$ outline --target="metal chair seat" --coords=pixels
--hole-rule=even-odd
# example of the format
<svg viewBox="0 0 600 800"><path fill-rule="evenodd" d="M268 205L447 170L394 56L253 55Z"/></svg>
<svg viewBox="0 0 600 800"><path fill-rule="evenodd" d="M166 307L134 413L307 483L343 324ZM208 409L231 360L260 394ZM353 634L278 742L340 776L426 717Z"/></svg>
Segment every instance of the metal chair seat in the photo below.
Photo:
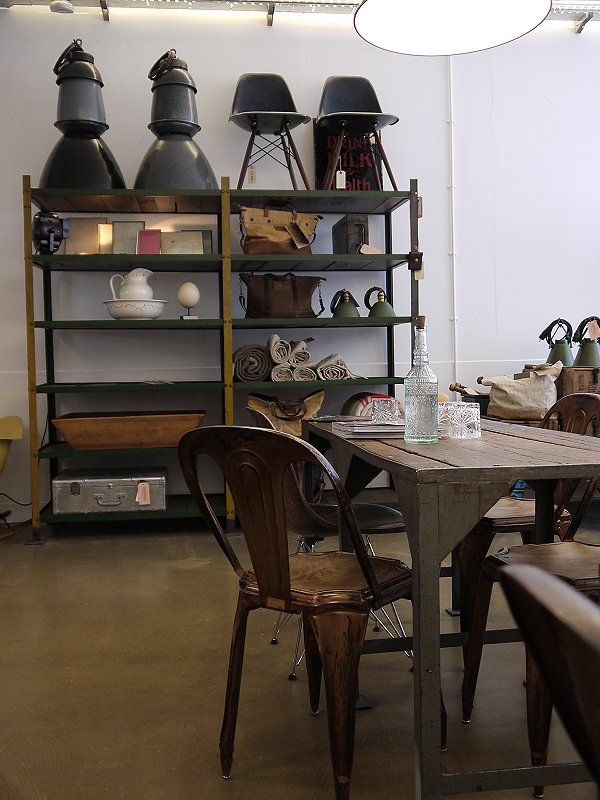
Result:
<svg viewBox="0 0 600 800"><path fill-rule="evenodd" d="M352 505L361 533L367 536L382 534L401 533L406 530L402 513L385 505L361 503L353 503ZM333 526L337 526L338 506L319 504L312 507L317 515Z"/></svg>
<svg viewBox="0 0 600 800"><path fill-rule="evenodd" d="M349 606L366 612L406 596L410 591L412 578L410 568L401 561L387 558L373 557L369 558L381 591L381 599L375 603L370 588L355 554L337 551L311 554L297 553L289 556L290 582L290 604L287 610L298 614L316 606L320 607L341 605ZM259 586L254 572L249 571L239 580L242 592L259 597ZM280 610L279 606L273 605L274 610ZM267 599L264 607L269 607Z"/></svg>
<svg viewBox="0 0 600 800"><path fill-rule="evenodd" d="M298 112L266 111L261 111L257 110L230 114L229 120L244 130L251 132L255 130L259 133L265 135L280 135L286 128L293 129L310 121L310 116L305 115Z"/></svg>
<svg viewBox="0 0 600 800"><path fill-rule="evenodd" d="M324 115L316 119L316 126L337 131L338 131L341 124L344 123L346 135L363 136L371 133L375 130L380 130L386 126L396 124L400 119L396 116L382 113L362 112L353 112L341 111Z"/></svg>

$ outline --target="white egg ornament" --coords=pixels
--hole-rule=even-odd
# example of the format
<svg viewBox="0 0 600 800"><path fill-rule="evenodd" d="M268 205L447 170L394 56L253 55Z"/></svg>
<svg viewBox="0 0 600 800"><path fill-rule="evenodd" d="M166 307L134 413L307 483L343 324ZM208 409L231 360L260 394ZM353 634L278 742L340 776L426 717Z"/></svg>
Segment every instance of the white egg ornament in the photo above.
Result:
<svg viewBox="0 0 600 800"><path fill-rule="evenodd" d="M182 320L198 319L197 315L191 315L190 310L198 304L200 297L200 292L198 286L192 282L185 282L180 287L178 293L178 302L187 310L187 314L181 316Z"/></svg>

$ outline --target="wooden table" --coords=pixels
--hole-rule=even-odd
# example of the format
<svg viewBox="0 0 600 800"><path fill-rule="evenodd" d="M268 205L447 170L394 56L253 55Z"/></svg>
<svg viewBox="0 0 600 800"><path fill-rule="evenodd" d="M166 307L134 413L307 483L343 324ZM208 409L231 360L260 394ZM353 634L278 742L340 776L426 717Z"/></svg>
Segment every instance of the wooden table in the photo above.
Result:
<svg viewBox="0 0 600 800"><path fill-rule="evenodd" d="M463 645L466 634L440 634L439 579L440 563L518 478L527 481L535 491L536 542L552 541L553 493L556 480L569 477L592 477L600 475L600 439L483 420L482 439L461 441L444 439L434 445L411 445L400 439L348 439L332 433L331 425L304 422L304 434L322 453L331 448L330 458L344 480L351 497L358 495L381 471L390 472L407 527L414 579L413 600L413 638L367 641L364 652L388 652L412 648L415 654L414 683L416 781L415 800L438 800L445 795L540 785L563 784L591 780L588 770L580 763L454 773L444 772L440 742L440 646ZM487 631L486 644L519 640L518 631ZM340 536L342 549L352 549L342 529Z"/></svg>

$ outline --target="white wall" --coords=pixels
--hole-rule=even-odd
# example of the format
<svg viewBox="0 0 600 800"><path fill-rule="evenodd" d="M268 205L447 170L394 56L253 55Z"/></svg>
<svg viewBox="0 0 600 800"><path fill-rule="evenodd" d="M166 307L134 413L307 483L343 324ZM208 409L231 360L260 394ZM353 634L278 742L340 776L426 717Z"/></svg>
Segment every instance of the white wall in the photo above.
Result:
<svg viewBox="0 0 600 800"><path fill-rule="evenodd" d="M426 260L426 278L422 285L422 308L429 316L431 358L443 389L454 376L452 336L447 60L403 57L374 49L355 36L349 17L278 14L274 28L266 28L263 14L112 11L109 24L90 8L65 17L38 6L0 11L1 116L0 187L2 269L0 370L4 390L0 396L0 413L27 414L20 189L22 173L30 173L35 186L45 159L58 135L53 126L57 90L50 68L70 39L79 36L95 58L105 83L104 97L110 130L105 137L131 186L141 157L153 139L147 128L150 105L149 65L170 46L186 59L199 89L197 99L202 130L197 139L218 175L237 176L244 144L244 134L226 121L238 75L247 71L278 71L287 78L299 109L315 114L324 78L334 74L362 74L372 79L384 108L400 115L401 122L384 136L400 187L416 176L426 203L420 237ZM491 52L454 58L454 98L458 378L470 383L478 373L496 374L545 355L536 337L551 318L564 315L575 324L584 316L597 312L599 231L596 224L598 162L595 151L600 120L594 100L594 79L600 65L600 35L590 24L579 38L565 26L550 22L528 38ZM154 333L149 337L133 333L64 333L58 337L58 379L210 378L217 367L217 333ZM377 331L318 333L317 354L341 350L358 374L384 374L382 333ZM64 317L103 317L101 301L108 296L104 275L59 277L54 288ZM28 495L25 442L16 446L0 488L22 499ZM376 276L331 276L325 285L325 299L344 284L360 297ZM286 188L286 174L260 162L257 186ZM157 275L153 280L156 295L169 299L175 316L177 278ZM398 331L397 372L402 375L408 367L408 331ZM408 276L397 270L397 311L408 311ZM312 167L312 132L307 125L296 137L305 160ZM396 214L396 248L407 250L407 214ZM202 278L203 308L208 314L214 299L214 279ZM67 398L60 409L84 408L82 397ZM328 225L324 224L316 250L328 249ZM339 406L347 392L331 391L330 406ZM216 395L207 394L204 401L216 419ZM135 397L122 397L119 407L135 407ZM153 218L147 224L177 222ZM94 408L105 402L98 395Z"/></svg>

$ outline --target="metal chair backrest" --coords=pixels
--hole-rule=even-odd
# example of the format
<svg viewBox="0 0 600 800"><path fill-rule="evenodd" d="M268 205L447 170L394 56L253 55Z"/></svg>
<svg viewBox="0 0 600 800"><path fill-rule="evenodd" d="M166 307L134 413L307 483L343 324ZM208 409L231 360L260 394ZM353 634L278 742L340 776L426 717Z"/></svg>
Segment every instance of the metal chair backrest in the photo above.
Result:
<svg viewBox="0 0 600 800"><path fill-rule="evenodd" d="M596 437L600 437L600 395L589 393L576 393L561 398L550 409L540 424L540 428L558 427L558 430L575 434ZM598 478L592 478L589 482L583 495L565 530L561 532L561 539L566 540L572 540L579 527L598 484ZM581 481L577 479L566 479L557 482L554 498L556 509L554 522L558 523L563 512Z"/></svg>
<svg viewBox="0 0 600 800"><path fill-rule="evenodd" d="M587 598L554 576L534 566L508 566L501 571L501 581L513 614L526 642L532 652L564 725L578 750L596 780L600 785L600 692L598 688L598 676L600 672L600 608Z"/></svg>
<svg viewBox="0 0 600 800"><path fill-rule="evenodd" d="M326 79L324 85L318 114L318 118L335 113L366 113L381 114L382 112L374 87L367 78L357 76L333 76Z"/></svg>
<svg viewBox="0 0 600 800"><path fill-rule="evenodd" d="M239 78L233 100L231 114L266 112L279 112L298 113L289 88L283 77L277 74L265 73L246 73Z"/></svg>
<svg viewBox="0 0 600 800"><path fill-rule="evenodd" d="M381 595L372 564L368 556L347 494L336 471L317 450L304 441L293 436L275 431L242 426L214 426L196 429L184 435L179 444L179 459L186 482L221 548L240 578L245 572L198 482L197 463L198 455L209 455L219 467L231 492L257 580L261 602L272 608L287 608L290 602L290 580L288 544L287 491L291 483L284 478L290 467L300 462L314 463L327 474L336 494L342 520L349 534L355 553L374 598L378 601Z"/></svg>

